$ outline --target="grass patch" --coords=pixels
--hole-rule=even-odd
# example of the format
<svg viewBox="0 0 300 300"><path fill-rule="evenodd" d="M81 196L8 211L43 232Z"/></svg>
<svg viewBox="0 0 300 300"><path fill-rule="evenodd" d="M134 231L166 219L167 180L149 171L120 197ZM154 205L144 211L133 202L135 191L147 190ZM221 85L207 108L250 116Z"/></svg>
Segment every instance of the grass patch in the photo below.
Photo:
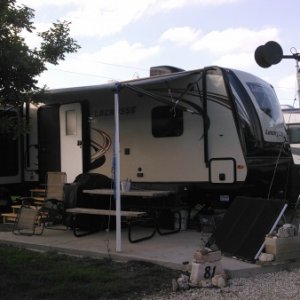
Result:
<svg viewBox="0 0 300 300"><path fill-rule="evenodd" d="M120 263L105 259L76 258L64 255L60 255L53 253L40 253L18 248L5 246L0 246L0 299L50 299L63 300L70 299L74 300L89 299L139 299L143 295L155 294L161 290L169 288L171 292L171 280L178 277L180 272L150 263L131 261L127 263Z"/></svg>

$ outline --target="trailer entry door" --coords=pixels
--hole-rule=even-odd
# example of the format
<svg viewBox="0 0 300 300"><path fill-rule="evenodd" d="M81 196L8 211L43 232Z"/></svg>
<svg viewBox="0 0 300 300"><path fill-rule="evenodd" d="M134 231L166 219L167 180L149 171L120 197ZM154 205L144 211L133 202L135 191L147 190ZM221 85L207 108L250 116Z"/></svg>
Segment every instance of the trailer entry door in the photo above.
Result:
<svg viewBox="0 0 300 300"><path fill-rule="evenodd" d="M61 156L61 171L67 172L67 180L69 183L74 181L75 177L83 172L83 164L82 141L82 112L80 103L71 103L73 104L60 105L60 134Z"/></svg>

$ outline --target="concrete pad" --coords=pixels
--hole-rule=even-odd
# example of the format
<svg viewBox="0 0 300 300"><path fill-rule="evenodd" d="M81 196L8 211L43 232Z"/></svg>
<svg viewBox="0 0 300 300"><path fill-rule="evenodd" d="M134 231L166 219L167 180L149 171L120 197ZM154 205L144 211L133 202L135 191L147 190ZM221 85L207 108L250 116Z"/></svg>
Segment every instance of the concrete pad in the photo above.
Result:
<svg viewBox="0 0 300 300"><path fill-rule="evenodd" d="M75 237L71 230L55 230L45 229L43 235L39 236L33 236L15 235L10 231L0 232L0 243L22 247L33 250L42 251L53 251L64 254L80 256L86 256L94 258L110 258L117 261L140 260L151 262L175 269L184 270L190 269L193 258L194 252L204 246L210 235L194 230L186 230L178 233L167 235L161 235L157 234L151 239L136 243L129 243L126 229L122 229L122 252L116 252L115 231L103 231L82 237ZM265 266L249 263L232 258L222 256L221 263L223 268L230 277L245 277L264 272L274 271L286 267L286 264L278 264ZM145 234L145 232L137 232L135 228L134 234Z"/></svg>

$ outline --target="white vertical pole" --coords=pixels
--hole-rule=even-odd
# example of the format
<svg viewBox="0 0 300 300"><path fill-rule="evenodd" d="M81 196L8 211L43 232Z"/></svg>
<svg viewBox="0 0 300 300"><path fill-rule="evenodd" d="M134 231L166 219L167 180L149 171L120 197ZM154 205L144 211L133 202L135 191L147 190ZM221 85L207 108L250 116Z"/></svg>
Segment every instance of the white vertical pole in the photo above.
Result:
<svg viewBox="0 0 300 300"><path fill-rule="evenodd" d="M300 72L299 63L297 59L296 64L296 69L297 71L296 75L298 87L298 103L300 109Z"/></svg>
<svg viewBox="0 0 300 300"><path fill-rule="evenodd" d="M115 158L115 189L116 211L116 252L120 252L122 251L121 240L121 213L120 215L121 207L120 182L120 154L119 131L119 95L118 86L116 86L116 90L114 96L114 107L115 125L114 148L115 154L114 152Z"/></svg>

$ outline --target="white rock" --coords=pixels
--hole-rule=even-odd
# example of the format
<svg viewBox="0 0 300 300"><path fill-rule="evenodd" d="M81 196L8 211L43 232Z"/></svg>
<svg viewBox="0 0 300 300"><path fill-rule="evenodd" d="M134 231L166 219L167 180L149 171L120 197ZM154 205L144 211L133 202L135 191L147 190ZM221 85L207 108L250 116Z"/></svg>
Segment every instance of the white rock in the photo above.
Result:
<svg viewBox="0 0 300 300"><path fill-rule="evenodd" d="M172 291L174 292L178 291L179 287L176 279L172 279Z"/></svg>
<svg viewBox="0 0 300 300"><path fill-rule="evenodd" d="M269 253L261 253L259 257L259 261L264 262L269 262L274 260L274 255Z"/></svg>
<svg viewBox="0 0 300 300"><path fill-rule="evenodd" d="M212 279L212 284L217 287L221 288L225 287L227 283L226 284L226 279L224 275L222 274L217 274L219 275L215 275Z"/></svg>
<svg viewBox="0 0 300 300"><path fill-rule="evenodd" d="M189 276L182 274L180 275L182 276L177 279L178 289L181 290L185 290L189 289Z"/></svg>
<svg viewBox="0 0 300 300"><path fill-rule="evenodd" d="M212 281L208 279L204 280L202 280L199 282L199 286L204 288L208 288L212 287Z"/></svg>
<svg viewBox="0 0 300 300"><path fill-rule="evenodd" d="M277 232L277 236L281 238L291 237L296 235L296 231L297 231L295 226L291 224L285 224L279 228Z"/></svg>

